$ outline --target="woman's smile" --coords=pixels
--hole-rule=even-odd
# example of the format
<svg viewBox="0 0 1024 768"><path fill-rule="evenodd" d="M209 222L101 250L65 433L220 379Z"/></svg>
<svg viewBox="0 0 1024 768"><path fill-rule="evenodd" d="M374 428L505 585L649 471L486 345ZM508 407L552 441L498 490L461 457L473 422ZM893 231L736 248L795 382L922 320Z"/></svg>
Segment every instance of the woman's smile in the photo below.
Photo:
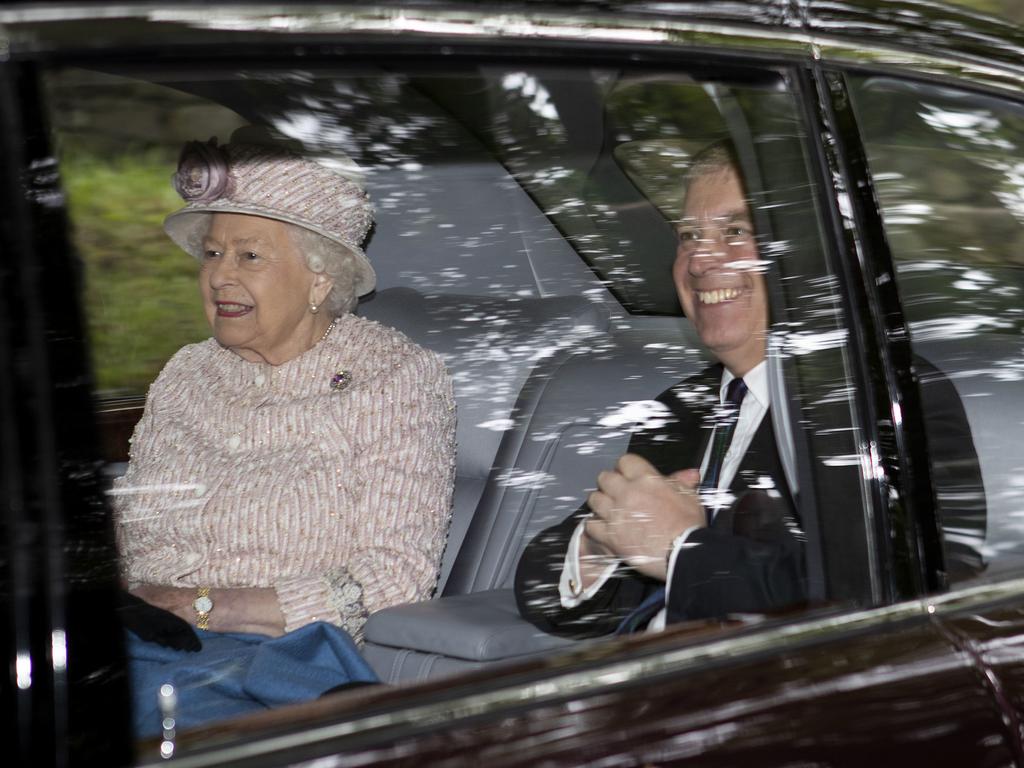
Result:
<svg viewBox="0 0 1024 768"><path fill-rule="evenodd" d="M234 318L245 315L252 311L254 306L237 303L216 301L215 305L218 317Z"/></svg>

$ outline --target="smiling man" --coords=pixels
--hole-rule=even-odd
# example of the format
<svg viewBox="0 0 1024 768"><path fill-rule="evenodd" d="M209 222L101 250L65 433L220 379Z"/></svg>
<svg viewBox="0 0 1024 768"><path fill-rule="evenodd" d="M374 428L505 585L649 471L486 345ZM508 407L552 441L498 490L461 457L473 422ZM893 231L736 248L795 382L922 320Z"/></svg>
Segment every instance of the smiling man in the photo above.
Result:
<svg viewBox="0 0 1024 768"><path fill-rule="evenodd" d="M748 204L732 146L720 141L697 154L689 167L672 276L683 310L718 363L662 393L657 400L673 414L664 426L635 433L627 452L612 469L599 473L596 489L573 516L538 535L525 550L516 575L516 594L521 614L546 632L581 637L661 628L668 622L778 609L806 600L803 530L778 456L770 415L765 357L768 322L767 291Z"/></svg>

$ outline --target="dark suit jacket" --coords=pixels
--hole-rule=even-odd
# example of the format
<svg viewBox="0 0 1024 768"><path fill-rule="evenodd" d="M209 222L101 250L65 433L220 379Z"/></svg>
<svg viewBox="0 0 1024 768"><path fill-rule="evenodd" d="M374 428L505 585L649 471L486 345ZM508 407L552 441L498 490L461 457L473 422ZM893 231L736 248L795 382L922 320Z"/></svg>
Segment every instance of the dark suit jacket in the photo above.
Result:
<svg viewBox="0 0 1024 768"><path fill-rule="evenodd" d="M694 532L675 563L667 608L667 621L721 617L731 613L771 611L803 602L807 596L804 553L806 539L778 457L769 409L765 416L730 487L736 500L731 507L718 512L709 528ZM985 567L981 552L986 526L986 504L979 465L963 406L951 382L928 362L915 357L940 522L944 530L946 566L952 580L970 578ZM662 584L622 565L593 598L573 609L562 608L558 587L570 536L589 509L586 504L561 523L539 533L526 548L516 572L515 591L520 613L545 632L576 637L589 637L611 633L631 610ZM716 365L662 393L657 399L669 408L674 419L659 428L635 433L628 450L646 458L664 475L683 468L700 466L713 426L712 409L717 402L722 368Z"/></svg>
<svg viewBox="0 0 1024 768"><path fill-rule="evenodd" d="M769 410L764 417L729 488L737 500L731 507L718 511L709 527L692 533L674 568L667 607L667 621L719 617L734 612L765 612L805 600L804 534L778 458ZM573 610L561 607L558 585L570 537L589 509L585 503L572 517L540 533L526 548L517 570L515 589L521 614L546 632L579 637L607 634L660 583L622 564L594 597ZM660 427L635 434L627 450L647 458L662 474L700 465L714 427L713 410L717 402L723 367L715 365L665 391L657 399L669 409L673 417Z"/></svg>

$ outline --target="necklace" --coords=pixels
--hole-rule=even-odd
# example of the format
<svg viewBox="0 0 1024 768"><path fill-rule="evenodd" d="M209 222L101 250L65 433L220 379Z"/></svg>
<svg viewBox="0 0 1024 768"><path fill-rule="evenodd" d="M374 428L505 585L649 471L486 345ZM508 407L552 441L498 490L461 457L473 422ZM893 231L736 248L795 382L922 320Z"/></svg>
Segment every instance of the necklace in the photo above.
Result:
<svg viewBox="0 0 1024 768"><path fill-rule="evenodd" d="M337 323L338 318L335 317L327 328L323 334L317 341L314 345L318 344L325 340L334 328Z"/></svg>

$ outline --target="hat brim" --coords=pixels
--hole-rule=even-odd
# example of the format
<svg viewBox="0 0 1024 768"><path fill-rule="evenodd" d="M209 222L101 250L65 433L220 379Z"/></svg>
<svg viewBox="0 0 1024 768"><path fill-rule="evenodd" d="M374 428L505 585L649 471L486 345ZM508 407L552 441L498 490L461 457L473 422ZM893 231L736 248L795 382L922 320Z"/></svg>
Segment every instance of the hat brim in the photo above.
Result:
<svg viewBox="0 0 1024 768"><path fill-rule="evenodd" d="M331 234L313 223L297 217L292 217L275 210L252 205L243 205L228 201L218 200L207 204L191 204L168 215L164 221L165 232L185 253L198 257L202 239L205 235L205 215L217 213L230 213L257 216L291 224L313 232L343 247L353 255L356 264L355 289L357 297L373 292L376 285L376 275L361 246Z"/></svg>

